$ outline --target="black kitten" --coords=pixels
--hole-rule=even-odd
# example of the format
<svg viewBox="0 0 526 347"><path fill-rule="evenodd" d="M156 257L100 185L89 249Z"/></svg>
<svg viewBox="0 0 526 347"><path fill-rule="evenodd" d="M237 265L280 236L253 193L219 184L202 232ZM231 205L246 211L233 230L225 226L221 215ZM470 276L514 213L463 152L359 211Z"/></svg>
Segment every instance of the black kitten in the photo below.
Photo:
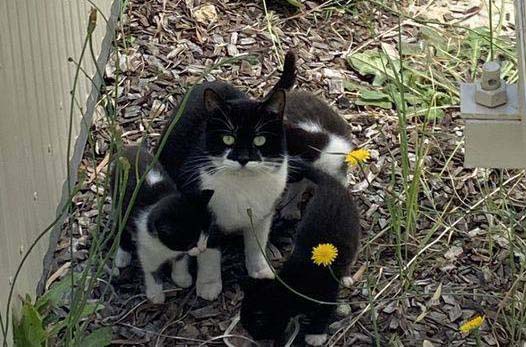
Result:
<svg viewBox="0 0 526 347"><path fill-rule="evenodd" d="M304 216L299 225L293 253L278 274L283 281L298 292L320 301L333 302L337 300L339 285L338 280L342 280L347 274L349 265L353 262L358 250L360 229L358 213L351 197L342 184L333 177L319 170L313 168L305 170L305 177L316 183L315 194L308 204ZM315 303L303 298L292 292L276 280L255 280L246 288L241 310L241 324L256 339L279 339L290 319L299 314L305 314L307 323L305 341L312 345L322 345L327 339L326 331L329 320L336 306ZM315 265L311 260L312 248L325 243L333 244L339 252L331 267L336 279L331 274L327 267Z"/></svg>
<svg viewBox="0 0 526 347"><path fill-rule="evenodd" d="M272 278L273 274L260 250L259 244L265 249L276 204L285 188L288 165L283 120L283 113L285 106L285 93L282 89L294 83L285 79L295 77L286 72L271 93L261 100L252 99L228 84L218 81L205 83L194 88L188 97L182 116L168 137L167 143L160 157L160 161L180 189L200 190L210 189L215 192L209 205L216 219L214 229L222 233L239 232L244 233L246 266L249 275L254 278ZM209 244L209 249L198 257L197 295L209 300L215 299L222 290L220 260L221 256L219 248ZM286 66L293 65L294 55L288 54ZM246 210L252 209L254 230Z"/></svg>
<svg viewBox="0 0 526 347"><path fill-rule="evenodd" d="M154 158L147 150L134 146L124 148L122 156L129 164L129 172L124 191L121 210L117 212L123 217L131 201L133 192L141 177L146 174L144 182L140 187L129 217L125 227L122 232L120 245L115 258L115 263L118 268L126 267L130 262L135 240L138 255L145 277L146 296L153 302L158 303L164 302L164 294L162 290L162 284L155 281L153 275L164 262L172 260L172 279L178 286L186 288L192 284L192 278L188 271L188 255L196 255L205 250L208 237L208 231L211 217L208 212L207 205L214 191L205 190L196 195L181 194L177 189L160 164L158 162L146 175L147 168ZM125 179L113 166L111 180L112 191L117 191L116 197L118 201L120 195L118 191ZM114 205L118 207L118 202L114 200Z"/></svg>

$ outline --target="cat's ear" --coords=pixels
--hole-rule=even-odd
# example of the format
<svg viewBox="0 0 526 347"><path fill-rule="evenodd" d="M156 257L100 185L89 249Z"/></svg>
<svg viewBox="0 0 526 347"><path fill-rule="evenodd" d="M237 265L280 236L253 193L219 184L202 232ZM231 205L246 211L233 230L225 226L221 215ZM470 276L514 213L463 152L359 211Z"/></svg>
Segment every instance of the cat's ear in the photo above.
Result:
<svg viewBox="0 0 526 347"><path fill-rule="evenodd" d="M207 206L212 197L214 193L214 190L207 190L209 189L201 191L201 193L199 199L200 204L203 206Z"/></svg>
<svg viewBox="0 0 526 347"><path fill-rule="evenodd" d="M205 108L207 112L212 113L216 111L222 111L226 108L226 104L219 94L212 89L208 88L204 90L203 99Z"/></svg>
<svg viewBox="0 0 526 347"><path fill-rule="evenodd" d="M273 116L282 120L285 106L286 95L284 89L278 89L269 96L263 102L261 107L264 112Z"/></svg>

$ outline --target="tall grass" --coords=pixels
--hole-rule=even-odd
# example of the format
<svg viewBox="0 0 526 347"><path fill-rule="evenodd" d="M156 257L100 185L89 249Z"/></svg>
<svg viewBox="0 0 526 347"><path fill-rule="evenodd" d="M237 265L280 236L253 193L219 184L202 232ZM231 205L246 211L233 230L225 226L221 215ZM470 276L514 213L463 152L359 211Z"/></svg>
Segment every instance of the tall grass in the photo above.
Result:
<svg viewBox="0 0 526 347"><path fill-rule="evenodd" d="M431 109L436 107L436 100L444 80L432 65L424 66L420 73L433 72L427 75L430 81L432 99L422 117L409 116L404 99L409 87L403 71L412 71L406 64L411 57L403 53L402 36L404 25L412 25L404 20L411 20L421 27L432 26L449 28L453 31L463 30L471 40L482 40L476 49L461 54L472 54L472 77L476 76L480 61L493 59L498 54L505 59L503 73L509 82L516 81L517 77L513 67L516 59L510 44L494 34L492 23L487 31L464 28L459 25L450 25L420 18L412 18L399 7L383 2L371 1L379 8L398 17L397 34L397 46L401 68L397 69L388 53L382 71L396 88L391 88L391 99L395 100L399 151L395 154L390 148L391 169L389 184L384 201L390 216L388 232L394 240L393 249L398 267L398 273L370 292L375 276L382 276L372 271L367 271L365 283L369 304L350 320L350 324L337 332L330 341L334 344L343 339L348 331L369 311L372 322L371 334L383 343L387 343L386 337L378 332L376 313L384 299L391 293L390 300L401 300L417 290L414 286L415 272L426 266L425 252L442 243L441 247L446 247L458 225L473 214L488 213L489 207L500 223L505 222L506 235L514 252L526 252L525 243L515 232L520 222L524 223L524 216L519 215L506 206L508 197L525 173L504 172L495 186L478 189L481 193L480 199L462 206L452 205L456 198L452 195L449 201L436 204L427 180L437 178L447 182L451 160L461 147L460 142L452 153L445 155L445 163L438 173L426 167L425 159L429 154L430 144L434 138L433 127L436 121L431 115ZM510 341L514 344L524 340L524 306L524 270L521 262L520 269L516 270L514 285L510 288L499 311L501 319L494 319L504 324L509 332ZM451 75L461 77L456 71L463 64L462 57L441 51L451 57L446 68ZM365 244L365 262L373 264L379 260L372 257L368 248L379 236L373 234ZM418 222L421 218L433 221L433 225L428 231L418 230ZM427 199L433 208L420 205L422 198ZM488 249L492 249L493 235L488 235ZM514 257L510 255L509 262L513 269ZM443 64L432 60L427 64Z"/></svg>

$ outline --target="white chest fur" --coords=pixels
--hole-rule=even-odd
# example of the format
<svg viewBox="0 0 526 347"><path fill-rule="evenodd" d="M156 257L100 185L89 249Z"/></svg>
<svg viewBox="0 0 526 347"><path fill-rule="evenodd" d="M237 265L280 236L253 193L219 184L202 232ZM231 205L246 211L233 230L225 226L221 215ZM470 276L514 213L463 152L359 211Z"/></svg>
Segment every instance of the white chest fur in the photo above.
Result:
<svg viewBox="0 0 526 347"><path fill-rule="evenodd" d="M211 175L205 172L201 172L201 177L202 189L209 189L214 190L214 194L209 204L216 217L217 224L227 232L243 229L250 227L250 221L247 213L247 209L252 209L253 215L256 220L260 220L272 217L277 200L281 197L285 187L287 178L287 162L285 159L280 168L272 172L244 172L244 170L232 171L233 170L221 171L213 175Z"/></svg>

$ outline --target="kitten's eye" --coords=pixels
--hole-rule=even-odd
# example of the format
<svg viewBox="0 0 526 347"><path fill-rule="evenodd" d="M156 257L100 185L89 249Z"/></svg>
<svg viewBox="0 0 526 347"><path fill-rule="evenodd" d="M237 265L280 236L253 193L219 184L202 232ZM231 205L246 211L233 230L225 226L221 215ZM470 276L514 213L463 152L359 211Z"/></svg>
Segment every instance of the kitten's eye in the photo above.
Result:
<svg viewBox="0 0 526 347"><path fill-rule="evenodd" d="M255 136L253 140L254 145L259 147L264 145L266 141L266 138L263 136Z"/></svg>
<svg viewBox="0 0 526 347"><path fill-rule="evenodd" d="M222 139L223 139L224 144L229 145L229 146L233 144L234 144L235 140L235 138L233 136L229 135L224 135Z"/></svg>

